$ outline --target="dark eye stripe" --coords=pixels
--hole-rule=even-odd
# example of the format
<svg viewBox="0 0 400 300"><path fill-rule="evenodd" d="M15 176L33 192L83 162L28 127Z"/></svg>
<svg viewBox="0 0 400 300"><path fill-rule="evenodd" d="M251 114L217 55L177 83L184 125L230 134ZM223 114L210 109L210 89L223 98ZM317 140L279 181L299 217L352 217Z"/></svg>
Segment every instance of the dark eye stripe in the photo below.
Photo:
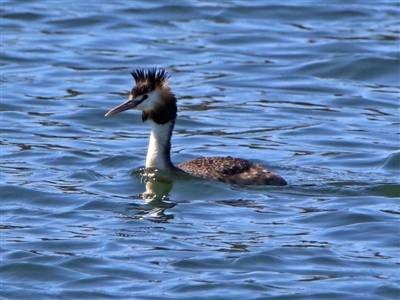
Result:
<svg viewBox="0 0 400 300"><path fill-rule="evenodd" d="M137 106L138 105L148 98L148 96L146 93L142 98L142 99L137 102Z"/></svg>

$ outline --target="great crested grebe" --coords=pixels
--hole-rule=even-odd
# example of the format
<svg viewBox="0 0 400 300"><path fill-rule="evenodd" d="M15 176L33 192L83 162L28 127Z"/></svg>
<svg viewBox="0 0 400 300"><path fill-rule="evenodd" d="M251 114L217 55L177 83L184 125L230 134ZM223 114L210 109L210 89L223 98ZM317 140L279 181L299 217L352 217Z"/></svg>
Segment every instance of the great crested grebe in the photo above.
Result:
<svg viewBox="0 0 400 300"><path fill-rule="evenodd" d="M128 101L110 110L105 116L113 115L130 109L134 109L142 111L142 120L151 122L151 131L149 145L146 160L146 168L153 168L161 170L170 171L184 172L194 176L215 180L228 183L247 185L265 185L284 186L288 183L280 176L267 170L261 166L244 159L229 157L210 157L206 158L202 157L187 161L174 166L170 159L171 139L174 126L177 115L177 101L175 96L168 85L168 74L165 70L153 68L148 70L133 70L132 75L136 83L130 93Z"/></svg>

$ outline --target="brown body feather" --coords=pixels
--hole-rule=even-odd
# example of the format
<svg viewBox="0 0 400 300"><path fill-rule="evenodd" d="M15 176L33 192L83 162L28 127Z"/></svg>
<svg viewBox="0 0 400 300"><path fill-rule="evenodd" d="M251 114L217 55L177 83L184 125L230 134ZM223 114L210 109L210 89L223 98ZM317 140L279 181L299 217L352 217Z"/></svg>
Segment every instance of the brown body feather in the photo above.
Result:
<svg viewBox="0 0 400 300"><path fill-rule="evenodd" d="M229 157L201 157L178 164L178 167L187 173L194 176L221 181L222 182L247 185L269 185L282 186L287 185L286 181L280 176L267 170L261 166L244 159Z"/></svg>

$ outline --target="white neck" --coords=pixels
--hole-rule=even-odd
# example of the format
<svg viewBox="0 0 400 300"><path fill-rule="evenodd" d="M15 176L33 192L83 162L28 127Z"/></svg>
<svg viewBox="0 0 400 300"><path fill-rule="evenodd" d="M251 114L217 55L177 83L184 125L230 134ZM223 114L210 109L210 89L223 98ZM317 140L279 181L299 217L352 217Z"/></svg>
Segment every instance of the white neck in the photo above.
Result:
<svg viewBox="0 0 400 300"><path fill-rule="evenodd" d="M146 160L146 168L156 168L162 170L168 170L175 169L170 159L171 138L174 125L174 119L166 123L161 125L149 120L151 125L151 131L149 145Z"/></svg>

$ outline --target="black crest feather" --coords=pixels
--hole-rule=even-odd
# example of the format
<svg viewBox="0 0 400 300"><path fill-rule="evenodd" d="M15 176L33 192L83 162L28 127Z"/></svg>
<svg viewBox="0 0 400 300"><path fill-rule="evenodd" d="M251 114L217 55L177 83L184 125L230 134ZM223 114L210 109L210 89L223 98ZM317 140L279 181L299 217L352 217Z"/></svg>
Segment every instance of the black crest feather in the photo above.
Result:
<svg viewBox="0 0 400 300"><path fill-rule="evenodd" d="M132 90L132 94L136 95L140 95L151 91L166 84L169 77L167 71L163 69L151 68L152 69L145 70L137 69L132 71L131 74L136 82L136 86Z"/></svg>

